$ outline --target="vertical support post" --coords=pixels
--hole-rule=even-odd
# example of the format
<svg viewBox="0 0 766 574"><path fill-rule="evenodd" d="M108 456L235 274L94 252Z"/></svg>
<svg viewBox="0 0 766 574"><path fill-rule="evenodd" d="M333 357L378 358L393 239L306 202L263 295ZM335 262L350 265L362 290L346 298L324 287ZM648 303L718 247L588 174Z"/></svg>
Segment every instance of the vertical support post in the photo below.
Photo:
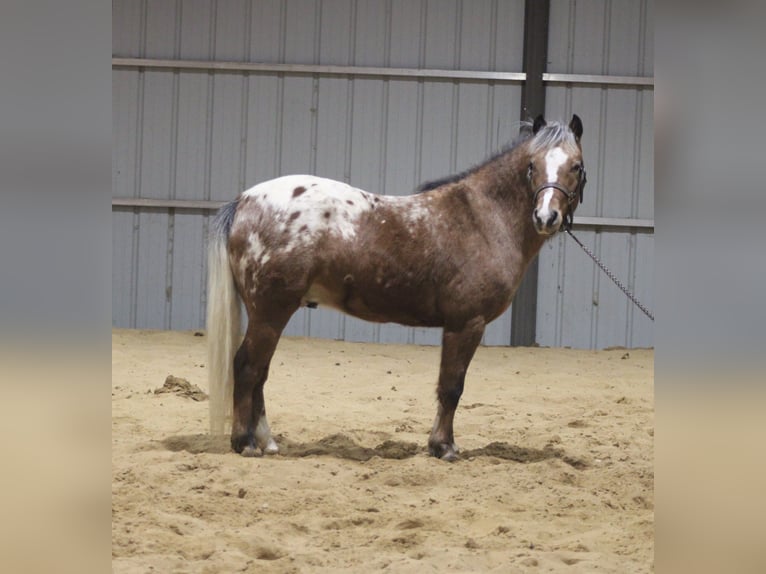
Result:
<svg viewBox="0 0 766 574"><path fill-rule="evenodd" d="M523 70L526 74L526 80L522 89L520 120L529 120L545 112L545 87L542 80L543 74L546 70L547 58L550 0L525 0L524 45ZM527 346L536 343L537 296L538 284L538 261L536 257L529 265L524 278L513 300L511 323L511 346Z"/></svg>

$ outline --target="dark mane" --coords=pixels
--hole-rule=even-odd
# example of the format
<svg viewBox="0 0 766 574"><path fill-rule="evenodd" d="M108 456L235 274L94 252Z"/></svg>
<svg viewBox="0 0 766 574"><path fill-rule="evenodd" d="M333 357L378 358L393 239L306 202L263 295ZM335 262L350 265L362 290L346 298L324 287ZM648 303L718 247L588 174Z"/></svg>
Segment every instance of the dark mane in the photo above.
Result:
<svg viewBox="0 0 766 574"><path fill-rule="evenodd" d="M518 146L530 139L533 135L531 122L522 122L519 134L510 145L506 145L500 150L482 162L471 167L459 173L452 175L425 182L421 184L416 188L416 192L420 193L432 190L447 184L455 183L474 173L486 165L505 155L510 152Z"/></svg>

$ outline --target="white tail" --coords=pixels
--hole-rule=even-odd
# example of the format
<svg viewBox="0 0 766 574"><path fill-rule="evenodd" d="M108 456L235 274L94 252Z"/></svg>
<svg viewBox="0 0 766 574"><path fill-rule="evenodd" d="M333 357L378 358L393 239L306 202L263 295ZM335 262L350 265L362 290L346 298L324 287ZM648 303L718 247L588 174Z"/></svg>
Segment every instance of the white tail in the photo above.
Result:
<svg viewBox="0 0 766 574"><path fill-rule="evenodd" d="M229 221L219 221L217 217L210 238L208 253L207 331L208 341L208 357L207 364L211 435L221 435L230 432L232 413L234 380L233 371L233 358L240 341L240 305L228 259L227 244ZM233 217L233 207L229 215Z"/></svg>

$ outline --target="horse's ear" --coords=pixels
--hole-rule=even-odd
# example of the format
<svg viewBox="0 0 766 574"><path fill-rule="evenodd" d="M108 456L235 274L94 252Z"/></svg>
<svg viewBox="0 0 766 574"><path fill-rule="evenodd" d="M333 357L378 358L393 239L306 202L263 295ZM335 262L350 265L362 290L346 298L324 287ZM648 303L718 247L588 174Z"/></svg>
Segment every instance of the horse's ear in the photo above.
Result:
<svg viewBox="0 0 766 574"><path fill-rule="evenodd" d="M543 127L547 125L547 123L542 114L539 114L535 119L533 125L533 134L537 134L539 130Z"/></svg>
<svg viewBox="0 0 766 574"><path fill-rule="evenodd" d="M583 127L581 119L574 113L569 126L573 133L577 142L579 142L581 138L583 131Z"/></svg>

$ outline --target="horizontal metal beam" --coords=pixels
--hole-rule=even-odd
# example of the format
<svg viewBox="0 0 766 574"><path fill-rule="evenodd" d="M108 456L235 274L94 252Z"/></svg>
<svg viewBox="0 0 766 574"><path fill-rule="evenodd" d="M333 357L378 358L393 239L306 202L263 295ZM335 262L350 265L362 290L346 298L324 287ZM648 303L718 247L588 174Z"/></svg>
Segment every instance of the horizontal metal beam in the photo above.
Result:
<svg viewBox="0 0 766 574"><path fill-rule="evenodd" d="M582 74L543 73L543 82L552 83L574 83L604 85L618 85L648 87L654 87L654 77L626 76L592 75Z"/></svg>
<svg viewBox="0 0 766 574"><path fill-rule="evenodd" d="M631 228L637 228L654 229L654 220L646 219L619 218L599 217L588 217L575 215L573 223L575 227L608 227Z"/></svg>
<svg viewBox="0 0 766 574"><path fill-rule="evenodd" d="M147 208L169 209L169 208L201 210L216 210L227 203L226 201L192 200L158 199L141 198L117 197L112 199L112 207Z"/></svg>
<svg viewBox="0 0 766 574"><path fill-rule="evenodd" d="M143 198L117 197L112 199L112 208L165 209L186 209L206 211L215 211L228 202L224 201L198 200L159 199ZM641 228L654 229L654 221L647 219L614 218L598 217L584 217L576 216L573 225L580 227L608 227L631 228Z"/></svg>
<svg viewBox="0 0 766 574"><path fill-rule="evenodd" d="M506 72L429 69L320 65L258 63L244 62L164 59L124 58L112 58L112 67L123 68L183 69L187 70L275 73L313 75L387 77L445 79L454 79L509 82L525 82L526 74L522 72ZM654 77L597 75L581 74L542 73L542 81L549 83L573 83L603 85L618 85L644 87L654 87Z"/></svg>
<svg viewBox="0 0 766 574"><path fill-rule="evenodd" d="M181 69L209 71L251 72L320 75L349 76L399 77L410 78L453 79L513 82L523 82L526 78L526 73L510 72L476 71L374 67L323 65L281 64L238 62L228 61L205 61L131 58L112 58L112 67Z"/></svg>

